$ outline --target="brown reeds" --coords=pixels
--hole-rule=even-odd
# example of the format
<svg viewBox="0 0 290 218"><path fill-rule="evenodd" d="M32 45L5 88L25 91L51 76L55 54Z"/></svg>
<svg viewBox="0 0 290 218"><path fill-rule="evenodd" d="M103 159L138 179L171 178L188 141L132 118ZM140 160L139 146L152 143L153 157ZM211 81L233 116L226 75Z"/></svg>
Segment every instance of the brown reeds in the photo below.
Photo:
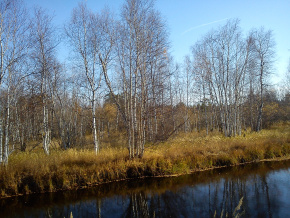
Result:
<svg viewBox="0 0 290 218"><path fill-rule="evenodd" d="M166 142L155 145L147 145L143 159L128 159L128 151L124 148L103 148L96 157L94 151L74 149L52 151L50 155L45 155L43 151L21 152L12 154L9 160L9 166L1 166L0 171L0 197L6 197L14 195L34 193L49 192L78 188L89 187L98 184L125 179L149 176L160 176L182 174L217 167L222 167L266 159L273 159L282 157L289 158L290 152L290 126L285 125L278 125L274 128L257 133L246 132L241 136L229 138L225 137L218 133L212 133L208 136L202 133L182 133L170 139Z"/></svg>

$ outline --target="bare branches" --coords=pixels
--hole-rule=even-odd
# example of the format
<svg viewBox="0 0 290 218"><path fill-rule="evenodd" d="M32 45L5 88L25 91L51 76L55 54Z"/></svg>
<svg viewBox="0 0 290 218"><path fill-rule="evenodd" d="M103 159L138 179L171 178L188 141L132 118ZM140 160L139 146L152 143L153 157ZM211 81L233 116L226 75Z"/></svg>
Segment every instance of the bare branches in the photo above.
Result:
<svg viewBox="0 0 290 218"><path fill-rule="evenodd" d="M267 71L270 69L274 55L273 50L273 42L271 38L271 31L266 32L262 29L259 31L252 31L247 39L243 39L239 26L239 20L230 20L228 23L217 30L206 35L203 40L199 42L193 47L194 67L196 78L202 84L206 84L204 96L206 99L206 95L215 102L219 107L220 117L220 121L223 131L226 136L241 134L242 116L241 106L244 102L244 98L243 94L249 84L246 80L249 74L255 73L260 76L261 81L265 79L263 66L267 64ZM253 66L259 66L256 61L263 59L260 64L261 68L253 68ZM263 82L261 82L261 91L263 88Z"/></svg>

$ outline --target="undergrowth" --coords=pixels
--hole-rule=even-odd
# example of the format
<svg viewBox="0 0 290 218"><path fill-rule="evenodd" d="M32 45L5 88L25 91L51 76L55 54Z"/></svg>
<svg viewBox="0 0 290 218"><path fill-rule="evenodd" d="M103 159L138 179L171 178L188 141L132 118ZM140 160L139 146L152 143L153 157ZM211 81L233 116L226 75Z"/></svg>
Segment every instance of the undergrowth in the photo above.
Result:
<svg viewBox="0 0 290 218"><path fill-rule="evenodd" d="M256 133L247 132L241 136L228 138L216 133L211 133L208 137L201 133L181 133L165 142L154 145L147 145L143 159L128 159L128 153L126 148L103 148L97 156L92 150L69 149L67 150L53 150L49 156L45 155L43 151L24 152L14 153L10 157L8 166L0 166L0 197L6 197L14 195L47 192L54 192L54 191L88 187L102 183L137 177L150 176L159 176L188 173L200 170L216 167L235 165L247 162L258 161L264 159L272 159L280 157L284 157L288 158L290 153L290 126L284 124Z"/></svg>

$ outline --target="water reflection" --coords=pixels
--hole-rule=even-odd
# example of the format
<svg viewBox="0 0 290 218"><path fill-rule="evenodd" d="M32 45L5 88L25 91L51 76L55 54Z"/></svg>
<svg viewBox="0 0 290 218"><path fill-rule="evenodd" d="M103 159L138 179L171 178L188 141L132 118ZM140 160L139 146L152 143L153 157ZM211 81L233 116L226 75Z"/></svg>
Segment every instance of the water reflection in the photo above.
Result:
<svg viewBox="0 0 290 218"><path fill-rule="evenodd" d="M60 193L54 193L38 195L32 195L10 199L0 201L0 217L69 217L73 214L73 217L233 217L233 215L241 215L241 217L287 217L290 212L290 205L288 198L290 195L290 188L289 184L290 178L290 161L282 162L271 162L211 171L196 173L192 175L188 175L170 178L152 178L121 182L104 185L88 190L69 191Z"/></svg>

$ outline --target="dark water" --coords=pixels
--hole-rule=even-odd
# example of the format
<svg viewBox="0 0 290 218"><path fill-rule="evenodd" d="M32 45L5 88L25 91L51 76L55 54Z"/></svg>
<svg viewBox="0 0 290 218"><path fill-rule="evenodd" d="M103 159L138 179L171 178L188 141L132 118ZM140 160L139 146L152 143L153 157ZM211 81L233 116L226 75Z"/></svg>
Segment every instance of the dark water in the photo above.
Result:
<svg viewBox="0 0 290 218"><path fill-rule="evenodd" d="M113 183L99 186L92 189L35 195L0 200L0 217L70 217L71 214L74 218L79 217L215 217L232 217L237 214L243 217L290 217L290 161L284 161L282 162L272 162L262 163L203 172L182 176L170 178L153 178L133 180ZM240 204L240 208L236 207Z"/></svg>

